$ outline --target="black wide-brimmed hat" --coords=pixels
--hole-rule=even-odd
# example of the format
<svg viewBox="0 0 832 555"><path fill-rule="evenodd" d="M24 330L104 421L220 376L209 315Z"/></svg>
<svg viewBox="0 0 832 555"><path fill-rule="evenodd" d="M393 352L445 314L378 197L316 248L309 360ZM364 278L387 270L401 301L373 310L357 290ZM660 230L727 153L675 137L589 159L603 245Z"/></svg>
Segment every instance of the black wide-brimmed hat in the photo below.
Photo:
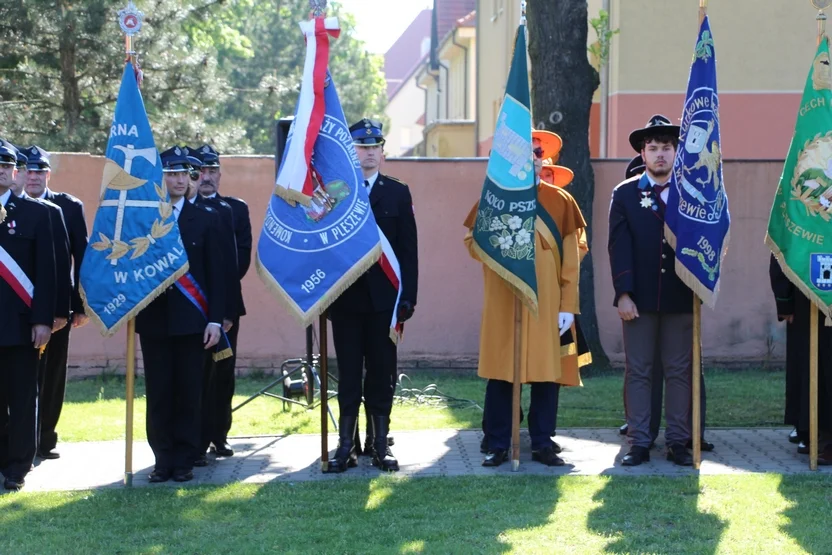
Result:
<svg viewBox="0 0 832 555"><path fill-rule="evenodd" d="M636 152L640 153L647 138L662 135L670 135L678 138L680 127L672 124L670 120L664 116L658 114L652 116L644 128L635 130L629 135L629 143Z"/></svg>
<svg viewBox="0 0 832 555"><path fill-rule="evenodd" d="M641 156L642 155L638 155L632 159L628 165L625 171L625 179L629 179L637 175L639 175L645 171L645 164Z"/></svg>

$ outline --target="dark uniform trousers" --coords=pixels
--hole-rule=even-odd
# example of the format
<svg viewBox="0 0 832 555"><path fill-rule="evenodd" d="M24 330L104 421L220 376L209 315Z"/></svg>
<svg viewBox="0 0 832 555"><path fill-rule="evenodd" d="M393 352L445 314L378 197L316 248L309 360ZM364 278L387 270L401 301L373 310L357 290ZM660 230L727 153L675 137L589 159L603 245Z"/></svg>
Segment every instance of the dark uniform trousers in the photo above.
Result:
<svg viewBox="0 0 832 555"><path fill-rule="evenodd" d="M212 443L219 445L227 442L227 437L232 425L232 403L235 387L235 372L237 347L240 319L235 318L231 329L226 333L232 350L234 354L230 357L217 362L213 361L210 352L206 356L205 362L206 372L204 378L202 412L202 439L200 447L200 454L204 453Z"/></svg>
<svg viewBox="0 0 832 555"><path fill-rule="evenodd" d="M148 441L155 455L157 469L191 468L199 447L198 442L201 427L200 416L200 403L204 377L203 364L205 353L202 334L164 337L139 336L144 360L147 395L147 427Z"/></svg>
<svg viewBox="0 0 832 555"><path fill-rule="evenodd" d="M0 469L6 477L23 477L29 472L36 451L36 439L35 435L38 389L36 368L38 363L38 351L31 346L0 346L0 407L8 407L7 424L0 433Z"/></svg>
<svg viewBox="0 0 832 555"><path fill-rule="evenodd" d="M365 405L369 414L389 417L391 413L396 382L397 364L397 347L389 338L390 323L393 315L391 310L378 312L341 312L332 314L331 319L333 339L339 371L338 398L341 415L357 417L362 399L362 388ZM363 370L366 366L366 373L362 381Z"/></svg>
<svg viewBox="0 0 832 555"><path fill-rule="evenodd" d="M631 445L648 448L653 440L650 428L655 356L657 344L667 387L665 399L665 414L667 422L666 439L668 444L684 444L691 439L691 409L692 337L693 315L685 313L642 313L639 317L623 323L626 367L625 376L625 394L627 418Z"/></svg>
<svg viewBox="0 0 832 555"><path fill-rule="evenodd" d="M663 409L664 375L661 363L661 355L657 345L652 374L651 410L650 425L650 431L651 437L654 441L658 438L660 429ZM706 419L706 408L707 408L704 372L700 372L700 428L703 438L704 434ZM627 411L627 400L625 394L624 399L625 415Z"/></svg>
<svg viewBox="0 0 832 555"><path fill-rule="evenodd" d="M80 267L82 262L88 239L83 203L78 199L67 193L53 191L47 188L44 199L60 208L65 228L64 240L68 249L65 261L61 260L63 256L56 247L56 265L65 264L63 274L71 271L72 277L64 276L70 279L63 283L64 290L68 289L71 312L67 313L61 309L62 298L58 295L56 316L69 318L66 326L52 335L40 362L39 375L38 452L48 452L56 447L58 438L56 429L61 413L65 395L68 354L71 330L72 313L84 313L84 307L78 289ZM60 227L53 218L53 233Z"/></svg>
<svg viewBox="0 0 832 555"><path fill-rule="evenodd" d="M513 384L507 381L490 379L487 383L485 396L484 427L489 450L508 449L510 445L512 418L512 402ZM551 438L555 433L557 422L557 413L559 398L560 384L552 382L534 382L530 384L531 398L528 419L528 427L533 451L541 450L552 444Z"/></svg>
<svg viewBox="0 0 832 555"><path fill-rule="evenodd" d="M363 394L367 415L390 418L397 375L397 347L390 338L390 327L396 302L397 292L378 263L369 269L333 302L328 311L339 370L338 397L342 416L357 417ZM394 178L379 174L369 196L374 217L379 228L384 234L396 254L401 270L401 301L416 306L418 283L418 249L417 232L412 200L408 187Z"/></svg>
<svg viewBox="0 0 832 555"><path fill-rule="evenodd" d="M58 438L56 428L61 414L65 393L68 351L71 327L71 321L65 327L52 334L39 364L38 441L38 452L48 452L56 447Z"/></svg>

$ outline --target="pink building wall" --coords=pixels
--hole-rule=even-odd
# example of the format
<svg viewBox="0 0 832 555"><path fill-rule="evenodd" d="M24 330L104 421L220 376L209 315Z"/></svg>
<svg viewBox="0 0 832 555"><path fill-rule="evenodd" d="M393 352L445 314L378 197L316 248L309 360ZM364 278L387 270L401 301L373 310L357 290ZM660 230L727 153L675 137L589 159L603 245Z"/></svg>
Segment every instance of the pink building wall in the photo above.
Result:
<svg viewBox="0 0 832 555"><path fill-rule="evenodd" d="M407 323L399 354L404 364L470 366L476 363L482 289L480 267L470 259L461 242L465 232L462 222L479 195L485 168L485 160L389 160L383 171L411 184L419 232L420 270L419 299L415 317ZM767 275L768 253L763 241L771 200L783 163L770 162L726 162L725 175L733 220L731 241L723 272L723 284L716 310L703 309L704 356L726 360L757 360L767 358L783 333L776 321ZM242 284L249 314L242 320L239 344L240 368L277 368L282 360L304 354L304 331L268 293L252 267ZM603 346L614 362L622 361L621 326L611 302L612 292L606 248L607 212L611 190L623 176L626 161L596 161L596 202L593 212L597 311ZM243 156L223 158L221 193L245 199L250 207L255 246L262 226L266 203L273 188L274 162L272 157ZM73 193L84 201L90 228L97 202L103 159L85 154L54 154L52 188ZM114 338L103 338L93 324L73 332L69 359L76 372L124 366L125 334L122 330Z"/></svg>

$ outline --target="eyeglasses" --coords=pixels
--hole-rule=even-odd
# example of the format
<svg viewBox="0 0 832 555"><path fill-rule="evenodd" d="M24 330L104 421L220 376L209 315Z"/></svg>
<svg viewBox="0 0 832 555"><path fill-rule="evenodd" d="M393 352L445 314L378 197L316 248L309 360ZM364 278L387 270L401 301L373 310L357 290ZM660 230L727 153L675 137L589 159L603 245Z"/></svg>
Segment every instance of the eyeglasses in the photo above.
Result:
<svg viewBox="0 0 832 555"><path fill-rule="evenodd" d="M536 158L541 159L543 158L544 151L542 147L536 147L538 148L534 148L533 152Z"/></svg>

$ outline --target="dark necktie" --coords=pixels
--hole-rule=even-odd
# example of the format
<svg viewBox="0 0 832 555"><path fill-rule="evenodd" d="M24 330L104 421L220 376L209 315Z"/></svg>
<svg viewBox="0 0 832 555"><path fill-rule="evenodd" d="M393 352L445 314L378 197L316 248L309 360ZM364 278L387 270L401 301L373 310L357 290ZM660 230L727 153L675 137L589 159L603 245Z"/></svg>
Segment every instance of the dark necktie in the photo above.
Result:
<svg viewBox="0 0 832 555"><path fill-rule="evenodd" d="M370 184L368 180L365 180L364 182L364 186L367 187L369 187Z"/></svg>

